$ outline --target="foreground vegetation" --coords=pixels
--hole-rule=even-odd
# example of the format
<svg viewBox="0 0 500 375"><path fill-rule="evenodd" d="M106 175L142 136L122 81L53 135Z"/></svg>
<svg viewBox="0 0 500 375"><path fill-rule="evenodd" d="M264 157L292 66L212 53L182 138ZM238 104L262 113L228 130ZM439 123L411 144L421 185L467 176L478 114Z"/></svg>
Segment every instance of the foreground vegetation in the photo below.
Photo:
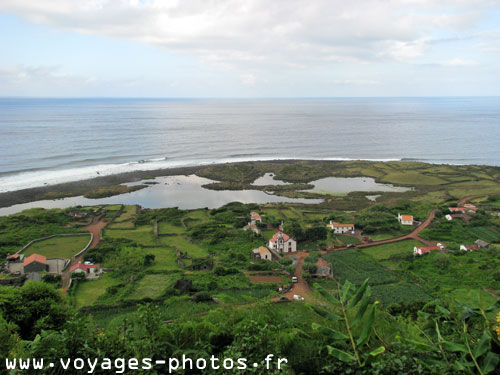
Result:
<svg viewBox="0 0 500 375"><path fill-rule="evenodd" d="M247 373L326 374L491 374L498 370L500 347L495 329L500 290L500 219L495 215L497 200L489 194L475 200L480 209L468 218L449 221L444 217L448 207L474 190L488 194L498 182L498 171L473 167L432 166L409 162L405 181L401 163L349 163L341 168L305 163L281 163L230 165L225 169L210 166L203 174L243 188L265 172L274 171L279 178L298 184L333 175L370 175L383 182L410 181L417 189L406 193L383 193L377 202L368 201L362 193L339 197L330 196L320 205L231 203L216 209L183 210L172 208L149 210L120 205L79 208L90 212L86 219L68 217L69 210L32 210L0 219L0 251L2 256L19 249L31 240L48 235L83 230L95 215L108 222L99 245L85 253L84 260L98 263L109 270L97 281L74 280L67 294L61 292L57 283L29 282L20 287L0 286L0 349L4 357L43 357L48 360L63 357L155 358L160 359L188 354L192 357L247 358L249 362L261 363L269 353L289 359L285 369L248 369ZM279 302L278 287L289 285L296 268L290 258L270 262L251 260L250 251L265 244L282 220L286 232L298 239L298 249L307 251L302 274L309 286L307 302L299 301ZM398 212L410 214L422 222L432 209L437 217L420 235L424 240L445 242L448 249L419 257L413 257L413 247L424 245L416 239L362 248L345 246L408 234L412 229L399 224L396 219ZM331 220L353 223L363 236L333 235L324 225ZM263 216L262 236L243 230L252 210ZM321 257L332 266L334 279L316 277L316 261ZM488 248L469 253L458 250L460 244L471 244L478 239L493 243ZM187 371L183 373L225 374L233 371L221 370ZM257 277L275 276L272 282L251 282ZM68 247L53 244L49 251L58 253ZM155 367L156 374L169 373L165 367ZM311 195L283 190L280 194ZM62 373L60 368L48 369L46 373ZM105 374L110 372L99 368L94 373Z"/></svg>

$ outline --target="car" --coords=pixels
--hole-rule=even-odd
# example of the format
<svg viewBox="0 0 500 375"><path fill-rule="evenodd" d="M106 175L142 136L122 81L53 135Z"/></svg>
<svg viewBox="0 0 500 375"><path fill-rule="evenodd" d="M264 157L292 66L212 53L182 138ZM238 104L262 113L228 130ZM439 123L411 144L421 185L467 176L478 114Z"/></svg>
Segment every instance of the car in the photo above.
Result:
<svg viewBox="0 0 500 375"><path fill-rule="evenodd" d="M295 275L294 277L293 275L292 280L293 283L297 283L298 281L298 279Z"/></svg>
<svg viewBox="0 0 500 375"><path fill-rule="evenodd" d="M345 247L350 248L352 248L356 246L353 244L349 244Z"/></svg>
<svg viewBox="0 0 500 375"><path fill-rule="evenodd" d="M303 301L304 299L305 298L299 295L295 294L294 296L293 294L293 299L299 301Z"/></svg>
<svg viewBox="0 0 500 375"><path fill-rule="evenodd" d="M281 296L280 299L280 301L290 301L288 300L290 299L285 296Z"/></svg>

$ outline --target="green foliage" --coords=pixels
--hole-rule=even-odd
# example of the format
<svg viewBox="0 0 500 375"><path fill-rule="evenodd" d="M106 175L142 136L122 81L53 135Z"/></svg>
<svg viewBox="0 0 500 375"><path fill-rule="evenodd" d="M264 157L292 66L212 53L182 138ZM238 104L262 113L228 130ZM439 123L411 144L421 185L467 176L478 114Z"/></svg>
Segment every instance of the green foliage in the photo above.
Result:
<svg viewBox="0 0 500 375"><path fill-rule="evenodd" d="M385 352L385 346L374 347L369 345L370 338L373 332L373 328L378 301L370 304L370 287L366 279L359 288L355 288L349 281L346 281L342 289L338 289L338 298L330 294L318 284L314 285L318 291L334 308L329 310L314 306L313 310L324 318L333 322L343 322L343 327L342 331L320 325L313 323L312 328L316 330L325 330L333 340L332 345L327 345L328 354L343 362L352 363L356 362L359 367L363 367L375 357ZM336 313L340 310L340 314ZM349 347L346 351L345 347Z"/></svg>
<svg viewBox="0 0 500 375"><path fill-rule="evenodd" d="M25 339L32 339L43 330L60 329L65 323L69 315L69 309L64 300L56 290L51 285L41 282L36 282L30 281L20 288L0 287L0 311L3 317L9 322L15 324L21 337Z"/></svg>
<svg viewBox="0 0 500 375"><path fill-rule="evenodd" d="M63 211L59 210L31 209L23 212L19 214L0 217L0 257L4 258L8 252L17 251L32 240L54 234L60 234L73 232L75 230L66 226L75 220L66 215Z"/></svg>

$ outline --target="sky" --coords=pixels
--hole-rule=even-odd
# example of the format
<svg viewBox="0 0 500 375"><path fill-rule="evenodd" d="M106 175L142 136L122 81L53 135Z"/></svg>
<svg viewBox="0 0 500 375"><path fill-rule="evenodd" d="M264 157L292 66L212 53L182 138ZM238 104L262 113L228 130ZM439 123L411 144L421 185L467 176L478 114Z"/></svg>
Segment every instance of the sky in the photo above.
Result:
<svg viewBox="0 0 500 375"><path fill-rule="evenodd" d="M0 97L300 97L393 96L500 96L500 0L189 0L0 0Z"/></svg>

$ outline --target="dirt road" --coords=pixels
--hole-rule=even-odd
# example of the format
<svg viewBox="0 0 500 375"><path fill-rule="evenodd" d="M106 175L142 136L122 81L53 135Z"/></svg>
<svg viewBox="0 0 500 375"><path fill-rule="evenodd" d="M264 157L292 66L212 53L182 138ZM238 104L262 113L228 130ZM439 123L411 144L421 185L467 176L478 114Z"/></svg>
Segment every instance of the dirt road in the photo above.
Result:
<svg viewBox="0 0 500 375"><path fill-rule="evenodd" d="M91 243L88 249L95 248L101 240L101 232L103 228L107 225L108 221L103 219L102 220L102 216L95 217L90 224L86 227L84 229L92 234L93 238ZM82 259L82 254L77 258L73 258L70 263L66 270L62 275L62 288L66 293L70 284L70 274L69 269L75 264L79 263Z"/></svg>

